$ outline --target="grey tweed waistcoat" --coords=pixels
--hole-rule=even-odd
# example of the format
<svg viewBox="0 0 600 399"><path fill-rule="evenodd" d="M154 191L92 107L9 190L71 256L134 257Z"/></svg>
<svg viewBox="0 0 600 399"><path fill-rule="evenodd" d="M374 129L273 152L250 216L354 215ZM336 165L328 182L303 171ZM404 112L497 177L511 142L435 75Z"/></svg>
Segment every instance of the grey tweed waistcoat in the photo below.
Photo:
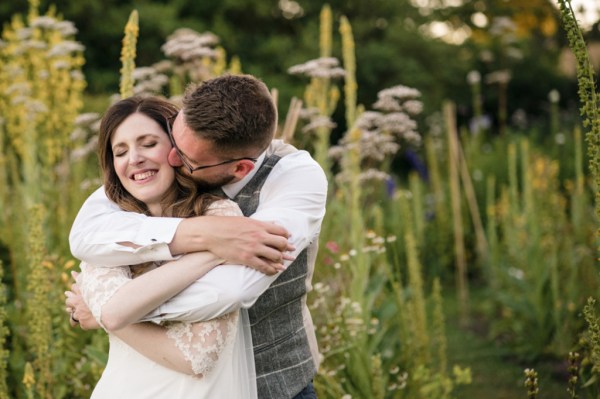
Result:
<svg viewBox="0 0 600 399"><path fill-rule="evenodd" d="M308 249L304 249L289 266L258 299L249 311L257 378L258 397L277 399L292 398L308 385L316 373L316 366L311 351L308 334L314 334L313 330L307 333L304 315L307 289L307 276L309 268ZM272 169L281 158L276 155L270 155L265 160L255 175L234 199L238 204L246 217L253 214L258 207L261 188Z"/></svg>

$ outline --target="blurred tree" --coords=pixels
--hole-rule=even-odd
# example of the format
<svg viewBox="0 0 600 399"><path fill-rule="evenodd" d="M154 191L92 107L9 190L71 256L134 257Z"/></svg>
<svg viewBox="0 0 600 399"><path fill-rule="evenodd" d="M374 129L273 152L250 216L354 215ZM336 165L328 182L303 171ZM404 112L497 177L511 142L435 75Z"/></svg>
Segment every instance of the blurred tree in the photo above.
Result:
<svg viewBox="0 0 600 399"><path fill-rule="evenodd" d="M556 9L549 0L492 0L464 1L462 5L450 7L447 0L330 0L334 23L333 56L340 58L339 17L344 14L352 24L356 45L358 101L368 107L376 101L376 92L399 83L422 91L426 115L441 108L442 99L452 99L466 116L471 103L466 77L469 70L476 69L484 76L499 70L510 69L510 79L506 94L508 117L521 108L533 115L541 113L549 91L554 88L561 90L561 103L572 101L565 79L557 71L559 49L563 46L563 34L558 23ZM41 1L41 8L46 9L51 2L65 18L74 22L80 32L77 37L86 47L84 72L88 81L88 90L93 93L116 92L118 87L119 54L123 28L132 9L138 9L140 20L140 39L138 43L138 65L150 65L164 57L160 48L169 34L179 27L188 27L199 32L211 31L219 37L229 56L239 55L243 71L259 76L271 86L279 88L280 104L284 113L292 96L301 96L305 81L286 72L289 67L318 57L319 15L323 2L315 0L223 0L218 2L183 0L90 0L82 3L65 0ZM15 12L26 12L27 1L0 2L0 21L7 22ZM496 113L499 91L490 86L484 88L484 104L489 113ZM451 33L462 35L463 41L450 41L435 36L433 21L443 22ZM339 110L333 115L338 125L338 135L345 127L343 113ZM513 28L512 32L498 32L508 21Z"/></svg>
<svg viewBox="0 0 600 399"><path fill-rule="evenodd" d="M501 118L505 118L508 124L515 113L526 115L529 122L544 117L548 110L548 93L553 89L559 90L563 105L576 103L574 82L558 69L560 52L566 46L566 37L560 25L559 11L552 0L532 0L525 2L517 0L482 0L466 2L457 7L448 6L445 0L433 0L431 15L433 19L447 22L453 30L462 30L470 32L462 47L473 57L472 66L484 76L484 108L498 124L502 124ZM505 103L505 110L498 109L499 103Z"/></svg>
<svg viewBox="0 0 600 399"><path fill-rule="evenodd" d="M211 31L220 37L224 48L232 55L240 56L244 71L261 77L271 85L280 89L282 104L293 95L300 95L305 81L287 75L288 67L318 56L318 16L323 3L315 0L305 1L279 0L225 0L218 2L199 2L188 0L163 1L158 0L122 1L115 0L78 2L65 0L45 1L41 0L42 10L53 4L66 19L73 21L79 30L78 38L86 47L86 64L84 70L88 79L90 92L115 92L118 86L119 51L123 28L132 9L136 7L140 16L140 38L138 46L138 65L148 65L164 57L159 49L169 34L179 27L188 27L200 32ZM458 59L447 56L455 52L449 45L431 40L420 33L419 26L427 20L408 0L393 1L377 0L366 2L357 0L347 1L335 0L330 2L334 15L334 55L339 57L340 50L337 23L341 15L346 15L352 24L357 46L359 101L369 105L376 100L376 93L385 87L402 83L423 90L426 103L431 99L435 107L446 93L445 88L455 77L452 72L458 70L462 76L466 66L459 67ZM3 2L0 8L0 21L8 21L13 13L26 11L27 3L23 2ZM448 69L439 72L434 66L443 61Z"/></svg>

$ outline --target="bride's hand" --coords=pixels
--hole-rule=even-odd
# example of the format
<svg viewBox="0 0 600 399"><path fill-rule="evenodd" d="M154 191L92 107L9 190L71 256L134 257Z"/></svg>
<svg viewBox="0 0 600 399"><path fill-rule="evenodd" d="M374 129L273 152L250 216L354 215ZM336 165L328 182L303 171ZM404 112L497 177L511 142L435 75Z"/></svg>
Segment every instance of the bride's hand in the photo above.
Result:
<svg viewBox="0 0 600 399"><path fill-rule="evenodd" d="M65 298L66 311L69 315L69 322L72 327L76 327L78 325L84 330L98 329L100 326L95 319L82 297L78 284L75 283L71 285L71 290L65 292L66 300ZM73 273L73 277L77 278L77 273Z"/></svg>

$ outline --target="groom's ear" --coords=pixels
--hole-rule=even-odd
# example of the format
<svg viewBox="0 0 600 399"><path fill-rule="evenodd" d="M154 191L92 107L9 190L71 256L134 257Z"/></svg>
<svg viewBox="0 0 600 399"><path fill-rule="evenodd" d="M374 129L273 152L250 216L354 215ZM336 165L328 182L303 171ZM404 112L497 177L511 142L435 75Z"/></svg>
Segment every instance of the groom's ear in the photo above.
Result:
<svg viewBox="0 0 600 399"><path fill-rule="evenodd" d="M238 179L242 179L244 177L253 170L255 166L254 162L253 162L249 160L241 160L236 163L233 173Z"/></svg>

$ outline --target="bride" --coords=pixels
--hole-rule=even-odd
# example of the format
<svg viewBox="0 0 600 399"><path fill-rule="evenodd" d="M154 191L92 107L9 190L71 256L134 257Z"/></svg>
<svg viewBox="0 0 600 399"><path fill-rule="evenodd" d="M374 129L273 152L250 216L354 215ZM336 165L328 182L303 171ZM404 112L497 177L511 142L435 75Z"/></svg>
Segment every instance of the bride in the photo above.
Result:
<svg viewBox="0 0 600 399"><path fill-rule="evenodd" d="M136 323L147 314L216 267L244 267L240 266L217 266L224 261L208 252L185 254L177 260L162 264L150 263L135 266L107 267L82 263L78 282L83 298L99 325L108 332L110 345L107 365L92 394L92 399L125 398L257 398L256 385L250 330L246 309L234 310L210 321L170 321L161 325L154 323ZM187 217L205 214L240 216L241 212L235 203L206 193L198 193L195 183L172 168L166 160L172 146L166 131L167 125L177 114L177 108L165 100L152 97L133 97L122 100L111 106L102 119L99 137L99 154L104 177L104 188L108 197L122 209L152 216ZM257 290L266 290L270 281L266 280ZM124 246L134 246L127 242L118 242Z"/></svg>

